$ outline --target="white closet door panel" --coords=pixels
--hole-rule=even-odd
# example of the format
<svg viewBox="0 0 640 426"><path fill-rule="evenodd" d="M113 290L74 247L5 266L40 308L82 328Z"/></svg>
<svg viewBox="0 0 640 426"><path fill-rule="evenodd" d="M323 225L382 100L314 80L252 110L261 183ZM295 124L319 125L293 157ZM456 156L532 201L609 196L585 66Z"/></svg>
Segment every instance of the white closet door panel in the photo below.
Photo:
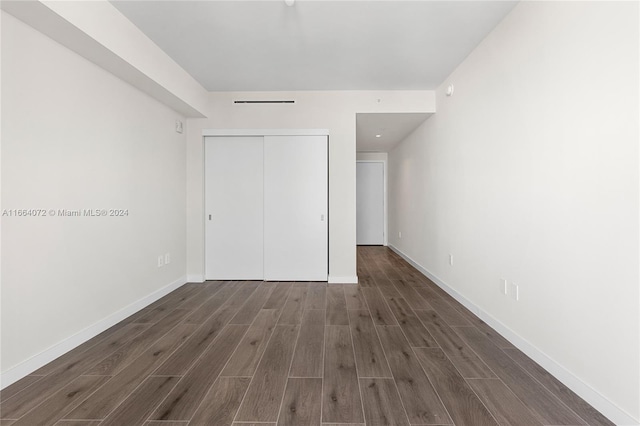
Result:
<svg viewBox="0 0 640 426"><path fill-rule="evenodd" d="M205 142L205 221L206 243L205 251L206 279L233 280L263 279L263 137L206 137Z"/></svg>
<svg viewBox="0 0 640 426"><path fill-rule="evenodd" d="M357 214L357 245L384 245L384 164L380 162L358 162L356 170L357 172L356 208Z"/></svg>
<svg viewBox="0 0 640 426"><path fill-rule="evenodd" d="M264 176L265 190L264 194L265 254L264 271L266 280L299 281L326 281L328 274L328 157L326 136L266 136L264 140Z"/></svg>

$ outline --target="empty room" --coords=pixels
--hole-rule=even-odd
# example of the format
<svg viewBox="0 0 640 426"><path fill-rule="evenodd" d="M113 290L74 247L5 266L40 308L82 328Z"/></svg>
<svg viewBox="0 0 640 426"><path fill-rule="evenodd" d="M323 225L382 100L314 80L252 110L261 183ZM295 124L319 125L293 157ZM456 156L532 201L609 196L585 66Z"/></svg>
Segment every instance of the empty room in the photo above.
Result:
<svg viewBox="0 0 640 426"><path fill-rule="evenodd" d="M0 5L0 425L234 426L513 425L640 425L640 1L243 0L1 0Z"/></svg>

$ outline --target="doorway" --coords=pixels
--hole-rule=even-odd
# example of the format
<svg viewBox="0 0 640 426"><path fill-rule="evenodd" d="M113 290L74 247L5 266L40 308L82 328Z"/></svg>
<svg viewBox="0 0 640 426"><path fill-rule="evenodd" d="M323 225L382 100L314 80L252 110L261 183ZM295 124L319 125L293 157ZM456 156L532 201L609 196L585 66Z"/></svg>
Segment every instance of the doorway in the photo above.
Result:
<svg viewBox="0 0 640 426"><path fill-rule="evenodd" d="M357 161L356 166L356 241L357 245L384 245L385 241L385 189L384 162L378 161Z"/></svg>

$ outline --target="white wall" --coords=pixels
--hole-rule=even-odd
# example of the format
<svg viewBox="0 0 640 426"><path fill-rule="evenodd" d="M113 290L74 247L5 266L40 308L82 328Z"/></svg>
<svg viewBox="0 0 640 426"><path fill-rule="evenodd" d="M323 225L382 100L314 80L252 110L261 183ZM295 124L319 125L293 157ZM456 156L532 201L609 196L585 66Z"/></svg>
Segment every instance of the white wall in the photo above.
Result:
<svg viewBox="0 0 640 426"><path fill-rule="evenodd" d="M2 42L2 24L3 20L0 15L0 215L3 208L3 202L1 194L2 182L2 163L1 159L2 137L2 101L1 103L2 95L2 48L1 50ZM0 216L0 372L3 364L2 355L3 350L2 337L2 290L2 243L1 245L2 237L2 216ZM0 388L2 388L2 382L0 379Z"/></svg>
<svg viewBox="0 0 640 426"><path fill-rule="evenodd" d="M202 279L204 270L203 209L203 152L202 129L328 129L330 133L329 140L329 269L330 280L353 280L356 276L355 177L356 147L355 143L356 113L369 112L435 112L435 100L433 91L393 91L381 92L359 91L333 92L212 93L206 119L188 119L187 181L187 269L190 280ZM233 100L263 99L296 100L296 104L259 105L233 104Z"/></svg>
<svg viewBox="0 0 640 426"><path fill-rule="evenodd" d="M388 245L388 192L387 188L388 184L388 153L384 152L356 152L356 161L369 162L383 162L384 184L384 241L384 246Z"/></svg>
<svg viewBox="0 0 640 426"><path fill-rule="evenodd" d="M390 243L518 337L518 341L547 366L602 411L623 424L640 420L640 336L638 219L639 215L639 66L638 2L521 2L437 90L438 112L390 153ZM499 290L501 277L520 285L520 302L502 295ZM449 83L455 84L455 96L448 98L443 92ZM448 266L448 254L454 254L454 266Z"/></svg>
<svg viewBox="0 0 640 426"><path fill-rule="evenodd" d="M186 259L185 178L185 136L174 132L174 120L185 118L4 12L2 21L2 209L129 209L128 217L2 217L2 378L5 385L105 327L109 326L127 313L167 290L185 282ZM158 255L171 252L171 264L157 268Z"/></svg>

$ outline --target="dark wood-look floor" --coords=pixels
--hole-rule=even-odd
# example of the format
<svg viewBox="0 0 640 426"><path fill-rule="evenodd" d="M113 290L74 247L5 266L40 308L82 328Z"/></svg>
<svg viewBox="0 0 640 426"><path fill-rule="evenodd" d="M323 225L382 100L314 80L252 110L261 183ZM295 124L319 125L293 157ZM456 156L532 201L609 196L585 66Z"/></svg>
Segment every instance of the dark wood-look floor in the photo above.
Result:
<svg viewBox="0 0 640 426"><path fill-rule="evenodd" d="M226 425L360 426L365 425L609 425L613 424L393 252L383 247L358 247L358 273L360 285L328 285L324 283L215 282L187 284L77 348L0 392L0 425L46 425L69 426L94 425L145 426Z"/></svg>

